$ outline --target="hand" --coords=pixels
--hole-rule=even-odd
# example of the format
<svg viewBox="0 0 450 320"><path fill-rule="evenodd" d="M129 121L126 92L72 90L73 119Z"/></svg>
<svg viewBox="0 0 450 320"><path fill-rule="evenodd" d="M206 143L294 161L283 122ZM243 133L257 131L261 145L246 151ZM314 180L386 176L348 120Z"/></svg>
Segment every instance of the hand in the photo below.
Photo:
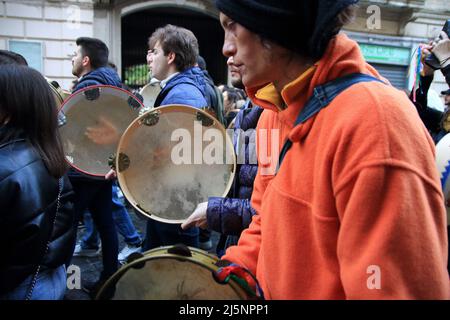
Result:
<svg viewBox="0 0 450 320"><path fill-rule="evenodd" d="M105 179L108 180L112 180L117 178L117 174L115 170L111 169L105 176Z"/></svg>
<svg viewBox="0 0 450 320"><path fill-rule="evenodd" d="M421 63L423 67L421 71L421 75L424 76L431 76L433 75L435 70L434 70L425 63L425 59L429 56L431 55L432 45L430 44L428 45L422 45L422 52L421 59Z"/></svg>
<svg viewBox="0 0 450 320"><path fill-rule="evenodd" d="M93 127L87 127L85 134L90 140L96 144L103 145L107 145L115 143L119 141L120 137L117 129L111 122L107 120L103 117L100 117L97 126Z"/></svg>
<svg viewBox="0 0 450 320"><path fill-rule="evenodd" d="M439 61L441 65L441 68L444 68L450 65L450 41L445 33L442 33L446 36L445 37L437 43L432 50L432 52L436 57Z"/></svg>
<svg viewBox="0 0 450 320"><path fill-rule="evenodd" d="M205 229L208 227L207 222L207 202L205 202L198 204L198 205L194 211L180 227L184 230L194 226L199 227Z"/></svg>

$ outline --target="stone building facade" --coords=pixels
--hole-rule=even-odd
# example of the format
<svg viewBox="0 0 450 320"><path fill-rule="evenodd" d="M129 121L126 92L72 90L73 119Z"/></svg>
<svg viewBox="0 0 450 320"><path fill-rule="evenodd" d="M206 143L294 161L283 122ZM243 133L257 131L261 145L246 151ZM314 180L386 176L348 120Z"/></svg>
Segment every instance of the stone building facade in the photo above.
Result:
<svg viewBox="0 0 450 320"><path fill-rule="evenodd" d="M201 53L205 58L209 66L210 72L218 83L227 81L226 61L221 54L221 50L223 33L217 21L218 13L211 0L31 0L2 0L0 4L0 49L10 49L25 53L35 67L48 77L59 81L64 88L69 88L72 80L70 56L75 49L74 40L80 36L91 36L99 38L106 42L110 49L111 60L116 64L124 80L128 78L127 70L137 65L145 65L146 44L148 37L156 27L169 23L181 25L192 29L199 39ZM427 42L438 34L446 19L450 19L450 7L447 0L384 0L366 1L362 0L359 4L356 20L345 29L348 34L359 43L367 60L372 64L395 85L400 88L410 87L413 79L408 73L411 57L419 43ZM446 88L446 83L438 71L432 89L438 92Z"/></svg>

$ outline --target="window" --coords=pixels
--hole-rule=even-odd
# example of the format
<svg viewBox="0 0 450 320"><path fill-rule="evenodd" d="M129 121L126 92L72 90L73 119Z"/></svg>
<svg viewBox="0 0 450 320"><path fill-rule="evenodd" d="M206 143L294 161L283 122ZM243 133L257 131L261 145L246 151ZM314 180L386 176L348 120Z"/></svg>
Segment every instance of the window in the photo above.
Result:
<svg viewBox="0 0 450 320"><path fill-rule="evenodd" d="M29 66L37 70L42 73L43 71L43 63L42 46L41 42L32 41L12 40L8 40L8 46L9 50L17 53L22 55L27 61Z"/></svg>

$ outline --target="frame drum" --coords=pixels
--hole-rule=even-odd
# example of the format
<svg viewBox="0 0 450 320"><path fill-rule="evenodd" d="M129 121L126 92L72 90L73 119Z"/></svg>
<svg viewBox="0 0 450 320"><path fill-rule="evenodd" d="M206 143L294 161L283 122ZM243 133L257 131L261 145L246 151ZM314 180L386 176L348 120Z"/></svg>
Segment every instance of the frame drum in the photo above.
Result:
<svg viewBox="0 0 450 320"><path fill-rule="evenodd" d="M143 103L144 107L142 111L147 111L153 109L155 101L161 90L161 88L159 82L151 82L144 86L139 93L140 93L143 98Z"/></svg>
<svg viewBox="0 0 450 320"><path fill-rule="evenodd" d="M440 174L442 190L443 190L445 202L445 206L447 210L447 223L450 227L450 132L440 140L436 146L436 160L438 171Z"/></svg>
<svg viewBox="0 0 450 320"><path fill-rule="evenodd" d="M179 105L170 105L156 108L142 115L131 124L121 138L117 152L116 164L118 180L124 195L137 211L150 218L167 223L182 223L194 210L198 204L207 200L209 196L226 196L232 184L236 166L236 161L233 145L223 126L215 119L202 110L187 106Z"/></svg>
<svg viewBox="0 0 450 320"><path fill-rule="evenodd" d="M129 92L116 87L100 85L88 87L73 94L62 105L60 112L66 119L64 124L59 128L67 161L77 170L88 175L103 177L110 171L108 160L114 157L120 137L131 122L138 117L139 111L142 106L139 100Z"/></svg>
<svg viewBox="0 0 450 320"><path fill-rule="evenodd" d="M111 299L116 300L231 300L249 299L249 294L232 279L226 284L219 284L213 277L212 273L220 268L215 264L219 259L202 250L191 247L185 247L184 252L177 250L177 246L166 246L147 251L143 256L125 265L112 276L99 291L96 297L97 300Z"/></svg>
<svg viewBox="0 0 450 320"><path fill-rule="evenodd" d="M66 98L70 95L70 93L65 91L62 89L61 88L58 83L53 81L50 79L45 77L50 87L54 97L56 104L57 108L59 109L63 103Z"/></svg>

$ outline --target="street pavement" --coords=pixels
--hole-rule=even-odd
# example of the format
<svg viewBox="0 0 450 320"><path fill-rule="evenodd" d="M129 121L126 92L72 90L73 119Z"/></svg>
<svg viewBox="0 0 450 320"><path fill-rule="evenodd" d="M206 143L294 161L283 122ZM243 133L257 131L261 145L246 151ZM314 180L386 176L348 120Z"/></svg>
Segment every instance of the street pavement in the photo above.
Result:
<svg viewBox="0 0 450 320"><path fill-rule="evenodd" d="M84 283L96 281L99 277L102 267L101 255L97 257L73 257L71 264L79 267L81 276L81 287ZM128 207L128 211L133 222L136 228L143 238L145 237L145 229L147 218L140 215L135 214L134 210ZM89 295L81 289L75 289L68 289L65 296L65 300L90 300ZM215 248L218 242L219 234L215 232L212 232L211 238L213 245L212 249L208 251L215 254ZM120 234L118 235L119 243L119 252L125 245L124 241ZM86 229L83 228L78 228L77 241L81 238Z"/></svg>

